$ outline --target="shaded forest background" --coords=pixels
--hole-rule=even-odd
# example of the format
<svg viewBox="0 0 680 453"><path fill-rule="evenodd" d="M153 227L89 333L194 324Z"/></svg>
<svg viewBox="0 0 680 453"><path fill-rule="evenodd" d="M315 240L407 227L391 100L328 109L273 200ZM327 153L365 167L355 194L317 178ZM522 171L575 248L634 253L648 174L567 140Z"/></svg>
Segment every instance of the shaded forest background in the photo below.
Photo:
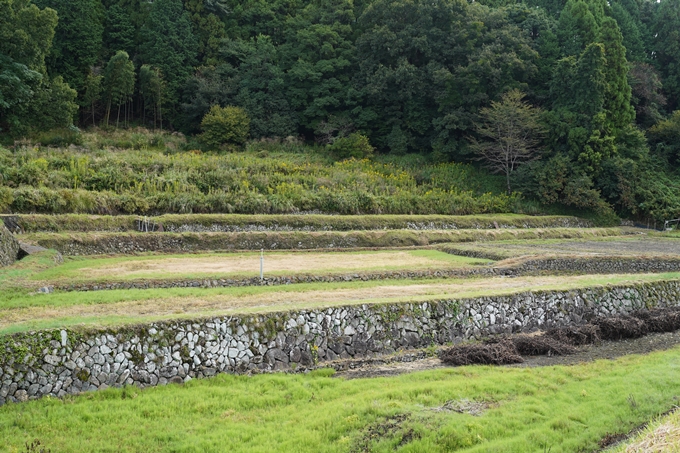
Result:
<svg viewBox="0 0 680 453"><path fill-rule="evenodd" d="M0 137L5 144L53 130L77 131L88 127L121 128L136 126L177 131L199 138L203 119L216 104L242 113L240 140L295 138L331 149L344 157L366 157L374 147L380 155L401 156L414 153L426 155L430 162L477 162L480 143L495 143L488 132L495 124L491 112L514 94L537 122L531 154L512 168L507 188L544 205L616 213L624 217L666 219L680 213L680 0L527 0L523 2L496 0L354 0L242 0L0 0ZM0 184L12 184L6 174ZM193 147L206 146L198 139Z"/></svg>

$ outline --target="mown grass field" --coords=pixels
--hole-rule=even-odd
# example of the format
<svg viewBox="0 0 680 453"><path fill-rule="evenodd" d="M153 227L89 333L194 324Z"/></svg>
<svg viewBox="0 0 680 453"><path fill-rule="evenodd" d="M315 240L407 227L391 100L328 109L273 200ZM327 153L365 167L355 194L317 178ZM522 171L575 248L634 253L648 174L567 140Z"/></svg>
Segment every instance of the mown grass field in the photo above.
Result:
<svg viewBox="0 0 680 453"><path fill-rule="evenodd" d="M465 255L487 256L496 260L528 256L582 255L587 256L597 255L642 257L647 256L677 256L680 252L680 241L671 236L645 232L641 234L637 234L583 238L546 239L501 240L491 243L482 241L467 243L452 244L448 247L444 246L449 252Z"/></svg>
<svg viewBox="0 0 680 453"><path fill-rule="evenodd" d="M113 279L118 280L183 278L249 278L259 276L260 254L256 252L244 253L171 254L144 256L122 256L105 258L83 257L68 257L64 264L38 272L30 276L30 280L53 282L109 281ZM266 276L276 276L298 274L325 275L338 273L393 270L449 269L488 264L489 260L462 257L435 250L384 250L380 251L341 252L267 252L264 258Z"/></svg>
<svg viewBox="0 0 680 453"><path fill-rule="evenodd" d="M343 305L428 301L510 294L532 290L565 290L611 284L626 284L680 279L680 272L652 274L625 274L519 277L510 279L501 277L485 278L402 280L312 283L272 286L217 288L181 288L95 291L97 292L55 292L51 294L36 294L21 290L8 290L0 304L0 334L40 329L68 327L100 327L147 322L168 319L189 319L198 317L250 313L261 313Z"/></svg>
<svg viewBox="0 0 680 453"><path fill-rule="evenodd" d="M101 452L364 452L570 452L599 450L599 442L606 434L626 431L671 408L680 389L677 373L680 366L680 348L641 356L633 356L576 365L539 368L499 368L476 366L420 372L385 378L347 380L333 377L331 371L321 370L304 375L219 376L178 386L150 388L142 391L135 388L111 389L60 400L48 399L0 407L0 451L15 452L25 451L24 443L37 439L54 453L78 451ZM476 416L463 411L474 402L482 413ZM462 408L463 414L450 409Z"/></svg>

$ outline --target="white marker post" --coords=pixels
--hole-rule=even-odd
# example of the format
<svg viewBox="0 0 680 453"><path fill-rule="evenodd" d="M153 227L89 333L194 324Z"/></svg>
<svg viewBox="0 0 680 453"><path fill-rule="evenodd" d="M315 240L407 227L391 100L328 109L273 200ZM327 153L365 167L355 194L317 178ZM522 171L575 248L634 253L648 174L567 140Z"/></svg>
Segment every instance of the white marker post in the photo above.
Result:
<svg viewBox="0 0 680 453"><path fill-rule="evenodd" d="M264 257L263 255L264 249L261 249L260 264L260 279L262 282L263 278L263 267Z"/></svg>

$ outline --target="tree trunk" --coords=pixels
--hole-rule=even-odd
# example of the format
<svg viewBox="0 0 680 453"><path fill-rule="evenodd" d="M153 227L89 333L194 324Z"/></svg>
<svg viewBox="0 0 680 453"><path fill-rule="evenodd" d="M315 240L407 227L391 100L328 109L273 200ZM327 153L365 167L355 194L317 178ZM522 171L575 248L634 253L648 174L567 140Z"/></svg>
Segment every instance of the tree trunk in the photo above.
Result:
<svg viewBox="0 0 680 453"><path fill-rule="evenodd" d="M105 119L105 123L108 128L110 115L111 105L111 101L109 100L107 104L107 109Z"/></svg>
<svg viewBox="0 0 680 453"><path fill-rule="evenodd" d="M512 191L511 189L510 178L510 170L508 169L506 169L506 177L507 191L508 195L511 195Z"/></svg>

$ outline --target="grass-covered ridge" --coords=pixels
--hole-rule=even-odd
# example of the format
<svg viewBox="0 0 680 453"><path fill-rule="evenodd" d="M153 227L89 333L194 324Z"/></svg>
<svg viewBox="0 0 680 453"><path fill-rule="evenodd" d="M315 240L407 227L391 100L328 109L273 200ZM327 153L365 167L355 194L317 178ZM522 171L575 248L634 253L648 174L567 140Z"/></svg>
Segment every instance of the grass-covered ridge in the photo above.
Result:
<svg viewBox="0 0 680 453"><path fill-rule="evenodd" d="M90 143L89 147L76 149L59 149L35 147L20 147L12 152L0 148L0 211L19 213L232 213L259 214L310 211L345 214L457 214L505 213L516 211L517 197L504 195L493 178L463 163L427 164L424 160L415 165L406 159L383 162L352 159L335 163L327 153L299 145L290 149L279 145L270 150L257 149L257 143L244 152L221 154L185 151L169 152L165 143L158 148L124 149L99 149Z"/></svg>
<svg viewBox="0 0 680 453"><path fill-rule="evenodd" d="M219 376L178 386L157 387L141 391L135 388L113 389L60 400L50 399L0 407L0 433L5 451L23 451L25 442L37 439L54 453L76 451L87 445L88 451L136 451L219 452L227 448L233 452L351 452L355 451L446 452L569 452L598 450L598 442L609 433L626 431L671 408L680 388L675 371L680 362L680 350L674 350L565 367L521 368L466 367L421 372L386 378L347 380L333 378L330 371L321 370L304 375ZM445 409L465 400L480 403L483 410L479 417Z"/></svg>
<svg viewBox="0 0 680 453"><path fill-rule="evenodd" d="M593 225L589 221L569 216L536 216L500 213L462 216L434 215L331 215L308 214L304 215L286 214L253 215L233 214L168 214L141 218L135 215L115 215L63 214L59 215L33 214L22 214L10 217L13 224L25 233L78 231L85 232L108 232L139 231L140 227L138 221L144 220L148 229L153 231L162 226L165 231L253 231L270 230L335 231L401 229L488 229L497 227L506 228L587 227Z"/></svg>
<svg viewBox="0 0 680 453"><path fill-rule="evenodd" d="M182 233L98 232L29 233L21 236L22 240L67 254L91 255L96 254L119 254L145 252L187 252L229 250L341 249L352 248L390 248L433 245L454 242L487 241L518 239L532 239L589 238L611 236L621 236L621 228L548 228L518 229L471 230L390 230L305 232L301 231L272 231Z"/></svg>

